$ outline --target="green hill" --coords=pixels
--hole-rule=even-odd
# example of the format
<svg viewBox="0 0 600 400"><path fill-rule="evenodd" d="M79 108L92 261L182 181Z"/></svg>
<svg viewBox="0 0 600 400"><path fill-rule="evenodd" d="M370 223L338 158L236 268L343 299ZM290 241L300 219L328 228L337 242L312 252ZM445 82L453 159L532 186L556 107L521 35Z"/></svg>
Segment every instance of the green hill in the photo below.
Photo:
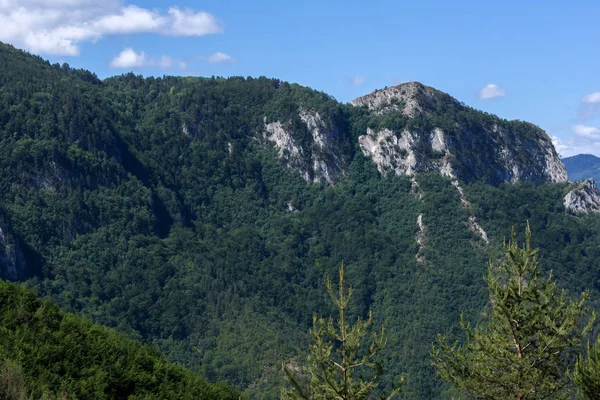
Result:
<svg viewBox="0 0 600 400"><path fill-rule="evenodd" d="M582 154L562 159L569 175L569 180L576 181L592 178L598 182L600 179L600 158L589 154Z"/></svg>
<svg viewBox="0 0 600 400"><path fill-rule="evenodd" d="M99 81L92 73L50 63L0 44L0 256L3 276L33 285L63 308L157 346L168 359L180 362L212 382L223 380L254 398L277 399L282 382L281 362L296 362L305 352L313 312L327 315L332 311L323 284L323 276L334 273L343 258L355 294L354 317L373 309L377 324L385 324L390 337L384 356L390 374L383 377L384 386L399 372L407 376L405 398L445 398L445 388L431 367L429 353L437 332L458 338L460 313L474 320L485 311L487 300L483 279L489 259L497 256L512 226L523 233L526 220L531 221L535 245L541 247L542 263L571 294L590 287L596 309L600 303L598 234L600 223L598 216L567 214L562 201L570 186L546 134L532 124L506 120L468 108L446 95L419 84L395 87L399 97L377 109L340 103L322 92L270 78L202 78L182 77L146 78L130 74Z"/></svg>
<svg viewBox="0 0 600 400"><path fill-rule="evenodd" d="M38 298L33 292L15 284L0 281L0 397L4 399L138 399L238 399L240 394L223 384L210 385L202 378L178 365L167 362L155 349L138 343L111 329L94 324L86 318L63 312L52 302Z"/></svg>

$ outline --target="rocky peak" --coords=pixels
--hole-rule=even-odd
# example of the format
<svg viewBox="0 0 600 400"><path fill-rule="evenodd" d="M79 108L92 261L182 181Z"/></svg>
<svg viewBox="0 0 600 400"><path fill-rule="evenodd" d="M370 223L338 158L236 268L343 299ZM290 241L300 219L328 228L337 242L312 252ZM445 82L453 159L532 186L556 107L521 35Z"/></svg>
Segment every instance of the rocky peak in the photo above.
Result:
<svg viewBox="0 0 600 400"><path fill-rule="evenodd" d="M359 107L365 107L375 114L378 115L393 111L397 111L410 118L412 118L422 113L432 111L439 103L458 102L446 94L433 88L424 85L418 82L409 82L398 85L377 90L367 95L356 98L350 102L351 105Z"/></svg>
<svg viewBox="0 0 600 400"><path fill-rule="evenodd" d="M518 121L508 121L466 106L445 93L416 82L412 82L376 91L351 101L352 105L369 109L371 116L371 122L365 133L358 138L360 148L365 156L370 157L382 174L393 171L398 175L413 175L417 173L436 171L445 176L462 181L484 180L490 183L529 181L539 184L545 182L567 182L567 176L565 168L546 133L534 124ZM400 118L394 118L394 114L399 114Z"/></svg>
<svg viewBox="0 0 600 400"><path fill-rule="evenodd" d="M534 124L518 121L508 121L466 106L447 94L417 82L411 82L375 91L352 101L351 105L368 111L363 115L368 122L364 132L357 138L359 150L375 163L380 173L413 176L426 172L437 172L449 178L457 184L482 180L492 184L507 182L529 181L538 184L546 182L567 182L566 171L547 134ZM281 163L298 172L307 182L333 184L342 175L352 156L347 150L351 147L347 121L340 115L330 115L327 108L318 109L300 105L296 111L282 119L265 120L262 132L263 139L274 144Z"/></svg>
<svg viewBox="0 0 600 400"><path fill-rule="evenodd" d="M564 205L566 209L574 213L581 214L585 214L593 212L597 213L600 212L600 193L593 179L588 179L581 182L577 182L572 190L568 192L564 199Z"/></svg>

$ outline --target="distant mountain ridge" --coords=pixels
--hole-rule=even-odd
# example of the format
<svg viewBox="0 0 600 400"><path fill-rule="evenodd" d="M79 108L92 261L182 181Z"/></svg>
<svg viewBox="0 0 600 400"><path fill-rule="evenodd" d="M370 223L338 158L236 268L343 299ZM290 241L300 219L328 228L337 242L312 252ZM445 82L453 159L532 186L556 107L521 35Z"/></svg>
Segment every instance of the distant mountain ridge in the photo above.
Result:
<svg viewBox="0 0 600 400"><path fill-rule="evenodd" d="M578 181L593 178L596 182L600 182L600 157L589 154L581 154L564 158L562 160L567 170L570 181Z"/></svg>

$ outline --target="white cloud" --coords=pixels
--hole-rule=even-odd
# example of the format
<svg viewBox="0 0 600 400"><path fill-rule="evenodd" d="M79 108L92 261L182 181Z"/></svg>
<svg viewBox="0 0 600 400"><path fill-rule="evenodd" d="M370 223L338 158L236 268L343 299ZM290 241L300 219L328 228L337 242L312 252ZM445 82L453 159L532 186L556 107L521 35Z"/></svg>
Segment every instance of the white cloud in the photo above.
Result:
<svg viewBox="0 0 600 400"><path fill-rule="evenodd" d="M597 116L600 115L600 92L591 92L581 98L581 103L578 108L576 121L580 122L569 127L570 133L569 137L564 138L567 133L565 127L559 128L563 135L563 140L553 135L552 140L561 156L570 156L580 154L594 154L600 157L600 127L594 123Z"/></svg>
<svg viewBox="0 0 600 400"><path fill-rule="evenodd" d="M226 54L221 52L218 52L213 54L208 57L208 62L212 64L223 63L230 62L234 62L235 60L234 58L229 55Z"/></svg>
<svg viewBox="0 0 600 400"><path fill-rule="evenodd" d="M171 7L168 12L171 20L168 29L165 33L176 36L202 36L210 34L223 33L223 28L220 22L215 17L208 13L204 12L195 12L189 9L181 10L176 7Z"/></svg>
<svg viewBox="0 0 600 400"><path fill-rule="evenodd" d="M569 151L570 147L561 140L558 136L555 135L551 137L552 142L558 154L562 156L563 154L564 153Z"/></svg>
<svg viewBox="0 0 600 400"><path fill-rule="evenodd" d="M143 67L147 65L149 61L146 56L144 52L137 53L131 48L127 48L122 51L119 55L112 60L110 66L113 68L120 68L124 69L135 68L139 68Z"/></svg>
<svg viewBox="0 0 600 400"><path fill-rule="evenodd" d="M600 91L598 92L594 92L586 95L582 98L582 102L584 103L593 104L600 104Z"/></svg>
<svg viewBox="0 0 600 400"><path fill-rule="evenodd" d="M117 56L111 61L110 65L112 68L125 69L138 69L146 67L151 67L163 69L170 69L176 67L182 69L186 69L186 64L184 61L173 58L167 55L163 55L157 60L146 55L145 52L137 52L131 48L126 48Z"/></svg>
<svg viewBox="0 0 600 400"><path fill-rule="evenodd" d="M573 132L577 135L582 137L594 139L600 139L600 129L596 127L579 124L572 127Z"/></svg>
<svg viewBox="0 0 600 400"><path fill-rule="evenodd" d="M91 24L90 29L82 29L82 33L95 36L114 34L130 34L148 32L156 32L168 23L163 16L149 10L134 6L127 6L121 10L118 14L107 15L99 19Z"/></svg>
<svg viewBox="0 0 600 400"><path fill-rule="evenodd" d="M600 156L600 140L593 140L589 138L574 136L564 139L559 138L556 136L552 136L552 141L557 151L561 157L568 157L579 154L592 154Z"/></svg>
<svg viewBox="0 0 600 400"><path fill-rule="evenodd" d="M491 99L499 97L504 97L506 94L505 90L496 84L492 83L491 83L479 90L479 98L482 99Z"/></svg>
<svg viewBox="0 0 600 400"><path fill-rule="evenodd" d="M181 69L185 69L187 65L185 61L175 59L169 56L165 55L163 55L157 62L153 64L163 69L169 69L174 67L178 67Z"/></svg>
<svg viewBox="0 0 600 400"><path fill-rule="evenodd" d="M0 41L4 41L37 53L41 53L73 56L79 54L81 44L85 42L94 42L105 36L150 33L175 36L201 36L223 32L222 24L212 15L206 12L172 7L165 13L132 5L124 6L120 0L56 0L52 1L38 0L0 0Z"/></svg>
<svg viewBox="0 0 600 400"><path fill-rule="evenodd" d="M600 92L593 92L584 96L578 109L577 116L580 121L585 121L593 119L600 115Z"/></svg>
<svg viewBox="0 0 600 400"><path fill-rule="evenodd" d="M349 83L354 86L359 86L365 84L366 80L364 76L360 75L357 75L351 78Z"/></svg>

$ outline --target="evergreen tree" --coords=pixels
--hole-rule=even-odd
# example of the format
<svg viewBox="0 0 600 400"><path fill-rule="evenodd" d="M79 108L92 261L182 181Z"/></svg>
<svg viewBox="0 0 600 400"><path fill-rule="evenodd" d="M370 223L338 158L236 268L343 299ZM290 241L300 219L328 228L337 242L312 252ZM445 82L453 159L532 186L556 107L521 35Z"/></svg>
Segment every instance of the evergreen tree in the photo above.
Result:
<svg viewBox="0 0 600 400"><path fill-rule="evenodd" d="M473 328L461 317L461 324L468 338L464 345L449 345L444 337L438 336L438 345L434 347L432 354L439 374L443 379L474 396L487 399L516 399L521 400L555 398L568 398L572 392L569 371L573 365L580 340L591 328L594 317L587 318L587 308L584 304L589 296L588 292L584 292L579 301L568 300L564 290L558 294L551 274L546 278L542 277L537 260L537 251L530 248L531 233L528 225L526 232L526 244L519 248L513 229L511 241L505 246L506 255L497 268L490 264L487 282L490 294L491 310L487 321Z"/></svg>
<svg viewBox="0 0 600 400"><path fill-rule="evenodd" d="M583 395L587 398L595 400L600 398L600 337L598 341L594 346L588 346L587 358L580 357L577 362L574 375L574 381Z"/></svg>
<svg viewBox="0 0 600 400"><path fill-rule="evenodd" d="M382 364L376 360L376 356L386 343L385 334L383 326L380 333L374 333L369 347L365 348L365 339L373 320L371 311L367 320L359 318L354 325L349 325L347 321L348 304L352 296L352 288L346 286L344 278L344 267L342 262L339 272L339 291L335 293L330 279L326 280L327 289L340 314L336 325L331 317L327 320L313 316L313 326L311 333L315 343L311 345L306 367L300 370L308 382L304 382L302 376L298 377L284 363L282 367L287 379L291 382L292 387L282 391L282 399L358 400L368 398L378 386L378 379L383 372ZM381 399L391 399L400 392L402 377L399 382L388 396L382 395Z"/></svg>

